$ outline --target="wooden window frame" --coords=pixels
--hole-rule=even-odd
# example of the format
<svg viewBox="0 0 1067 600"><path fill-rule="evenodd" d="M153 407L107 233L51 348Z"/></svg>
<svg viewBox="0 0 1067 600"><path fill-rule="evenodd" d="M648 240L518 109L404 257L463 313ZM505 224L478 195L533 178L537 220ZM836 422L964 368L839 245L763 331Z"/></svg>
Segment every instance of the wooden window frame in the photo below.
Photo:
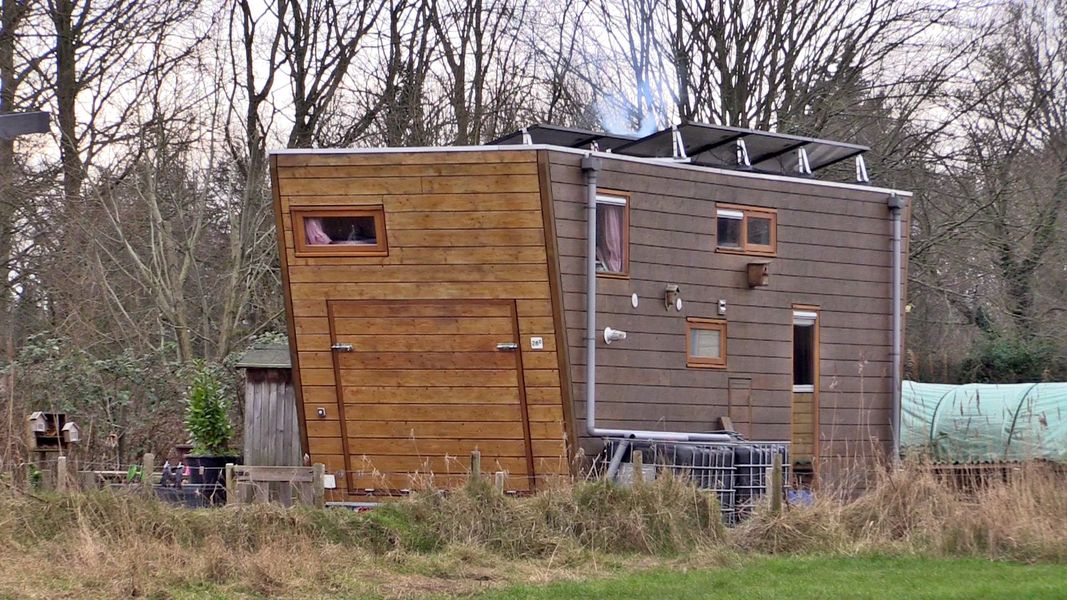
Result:
<svg viewBox="0 0 1067 600"><path fill-rule="evenodd" d="M290 212L296 257L383 257L389 255L385 219L384 207L380 205L374 206L326 207L291 207ZM375 234L377 243L373 245L331 245L319 246L307 244L304 218L328 218L330 217L373 217L375 225Z"/></svg>
<svg viewBox="0 0 1067 600"><path fill-rule="evenodd" d="M630 273L629 269L630 265L630 216L631 194L627 192L607 189L598 189L596 193L596 204L600 206L602 197L619 198L623 200L624 211L623 230L623 270L618 272L608 271L597 271L596 276L601 278L614 279L629 279ZM604 202L604 204L618 206L618 203Z"/></svg>
<svg viewBox="0 0 1067 600"><path fill-rule="evenodd" d="M774 257L777 252L777 209L728 204L716 204L716 252L734 254L741 254ZM721 246L718 243L718 214L719 210L728 210L737 211L743 214L741 226L740 247ZM771 220L770 235L770 245L748 244L748 223L750 217L757 217Z"/></svg>
<svg viewBox="0 0 1067 600"><path fill-rule="evenodd" d="M821 356L820 347L823 310L817 305L793 303L791 307L790 316L790 342L791 354L795 353L795 329L797 313L814 313L813 321L812 376L813 383L809 386L795 386L795 367L794 360L790 360L790 388L791 438L793 425L792 421L793 399L796 394L810 394L812 399L813 434L812 445L812 461L813 488L817 488L819 483L821 448L821 400L820 385Z"/></svg>
<svg viewBox="0 0 1067 600"><path fill-rule="evenodd" d="M688 368L702 368L723 369L727 368L727 336L727 322L722 319L714 319L695 317L686 317L686 363ZM713 330L720 332L720 358L694 356L691 352L692 346L692 335L693 330L702 330L706 331Z"/></svg>

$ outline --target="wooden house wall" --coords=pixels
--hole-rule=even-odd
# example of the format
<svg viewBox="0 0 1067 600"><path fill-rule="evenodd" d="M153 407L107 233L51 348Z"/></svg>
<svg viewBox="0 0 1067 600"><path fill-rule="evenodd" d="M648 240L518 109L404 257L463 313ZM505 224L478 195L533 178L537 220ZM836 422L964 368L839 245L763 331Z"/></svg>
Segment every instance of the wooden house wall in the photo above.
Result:
<svg viewBox="0 0 1067 600"><path fill-rule="evenodd" d="M598 278L598 329L608 326L629 332L628 340L608 346L600 341L597 354L598 426L605 427L686 431L717 430L719 416L730 416L752 439L791 439L792 311L795 303L820 307L820 455L841 458L887 448L890 440L890 222L885 193L820 186L799 181L766 180L605 158L597 185L603 189L630 192L630 273L628 279ZM578 155L552 151L550 165L577 431L584 433L585 184ZM745 265L762 257L715 253L715 203L737 204L778 209L777 254L770 264L770 286L748 288ZM686 368L685 317L715 317L719 298L727 301L728 357L726 370ZM663 308L664 285L679 284L685 308L680 312ZM641 298L637 310L630 306L633 291ZM594 451L599 443L585 438L582 443Z"/></svg>
<svg viewBox="0 0 1067 600"><path fill-rule="evenodd" d="M272 157L273 184L283 250L283 268L295 355L293 360L300 393L305 441L313 461L325 462L330 473L343 470L346 441L352 456L396 463L397 457L380 456L351 436L343 441L331 352L327 300L435 300L514 299L523 348L522 363L537 475L568 471L564 453L564 419L543 212L537 155L532 151L399 153L280 154ZM296 257L289 211L291 207L383 205L390 254L384 257ZM360 418L386 419L378 425L409 425L416 433L466 422L488 431L499 425L474 414L454 415L450 423L407 423L403 411L394 415L346 415L349 424ZM440 443L419 448L418 439L394 440L392 453L416 455L464 455L465 450ZM545 350L528 353L530 336L543 337ZM330 407L326 420L315 416L316 406Z"/></svg>

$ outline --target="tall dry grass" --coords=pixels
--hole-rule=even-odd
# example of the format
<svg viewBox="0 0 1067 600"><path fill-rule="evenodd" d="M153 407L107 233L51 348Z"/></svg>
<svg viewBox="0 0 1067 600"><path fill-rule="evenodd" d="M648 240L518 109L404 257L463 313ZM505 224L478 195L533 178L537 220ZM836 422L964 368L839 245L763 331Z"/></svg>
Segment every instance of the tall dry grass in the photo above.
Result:
<svg viewBox="0 0 1067 600"><path fill-rule="evenodd" d="M408 598L424 593L469 593L497 583L570 577L611 560L663 563L687 555L731 557L751 553L913 553L1031 561L1067 561L1067 475L1036 465L1018 468L1005 477L961 485L941 479L919 464L876 472L859 496L844 489L822 491L811 506L793 506L777 517L761 507L741 526L723 528L714 498L670 477L628 488L601 482L574 482L525 498L508 497L479 482L448 494L425 492L365 513L336 510L285 509L258 505L208 510L182 510L133 494L100 493L34 497L10 493L0 494L0 591L15 590L14 597L53 597L59 590L72 597L180 596L175 590L195 589L208 580L231 596L317 597L369 593Z"/></svg>
<svg viewBox="0 0 1067 600"><path fill-rule="evenodd" d="M895 553L899 552L1028 561L1067 562L1067 473L1046 464L1036 463L1003 470L990 470L986 476L936 475L934 470L917 463L894 470L877 471L865 492L855 496L847 490L832 490L818 496L813 505L792 508L777 517L762 511L733 532L733 538L741 548L763 552Z"/></svg>

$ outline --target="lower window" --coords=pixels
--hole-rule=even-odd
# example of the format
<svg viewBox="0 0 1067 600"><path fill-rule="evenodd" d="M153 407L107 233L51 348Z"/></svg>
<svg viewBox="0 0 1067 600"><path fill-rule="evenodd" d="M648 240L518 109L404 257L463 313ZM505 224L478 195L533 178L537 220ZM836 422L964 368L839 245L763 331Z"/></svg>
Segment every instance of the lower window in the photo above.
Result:
<svg viewBox="0 0 1067 600"><path fill-rule="evenodd" d="M727 339L726 322L722 320L691 317L687 319L687 367L722 368L726 367L727 353Z"/></svg>

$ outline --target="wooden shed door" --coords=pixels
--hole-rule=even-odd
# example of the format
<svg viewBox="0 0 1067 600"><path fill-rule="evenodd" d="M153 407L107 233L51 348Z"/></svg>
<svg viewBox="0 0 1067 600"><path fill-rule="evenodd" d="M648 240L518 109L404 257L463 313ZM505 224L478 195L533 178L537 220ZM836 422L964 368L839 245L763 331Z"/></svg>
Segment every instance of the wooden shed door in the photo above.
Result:
<svg viewBox="0 0 1067 600"><path fill-rule="evenodd" d="M472 449L481 451L482 472L507 471L507 490L528 490L534 473L528 415L525 402L517 319L514 301L466 300L462 301L330 301L328 305L335 374L340 401L349 491L410 489L418 486L452 487L466 480Z"/></svg>

